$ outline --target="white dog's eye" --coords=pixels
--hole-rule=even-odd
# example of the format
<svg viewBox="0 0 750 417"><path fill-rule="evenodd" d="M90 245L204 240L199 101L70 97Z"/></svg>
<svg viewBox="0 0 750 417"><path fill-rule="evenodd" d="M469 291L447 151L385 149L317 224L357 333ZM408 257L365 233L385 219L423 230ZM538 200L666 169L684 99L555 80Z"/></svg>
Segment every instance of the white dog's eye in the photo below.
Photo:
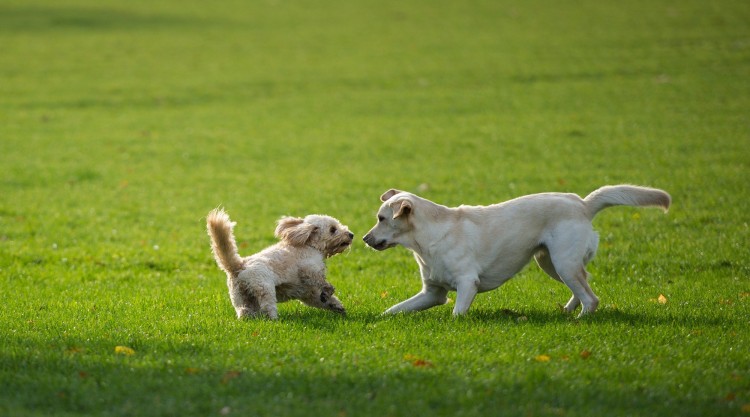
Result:
<svg viewBox="0 0 750 417"><path fill-rule="evenodd" d="M379 222L383 222L385 219L385 217L383 216L378 216L378 220Z"/></svg>
<svg viewBox="0 0 750 417"><path fill-rule="evenodd" d="M333 234L335 234L336 230L336 227L334 226L333 225L330 229L330 233Z"/></svg>

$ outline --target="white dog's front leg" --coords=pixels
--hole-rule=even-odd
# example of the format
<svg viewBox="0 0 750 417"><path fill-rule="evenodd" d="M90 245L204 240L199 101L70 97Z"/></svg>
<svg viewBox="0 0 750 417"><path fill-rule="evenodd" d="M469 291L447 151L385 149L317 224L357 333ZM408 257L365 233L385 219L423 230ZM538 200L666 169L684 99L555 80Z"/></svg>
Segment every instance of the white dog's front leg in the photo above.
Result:
<svg viewBox="0 0 750 417"><path fill-rule="evenodd" d="M410 298L387 309L383 314L395 314L401 312L418 311L427 309L439 305L445 304L447 301L447 290L441 287L431 286L425 285L421 292Z"/></svg>
<svg viewBox="0 0 750 417"><path fill-rule="evenodd" d="M454 316L462 315L467 312L475 297L478 291L478 286L479 282L478 278L475 277L471 278L464 278L458 281L456 299L456 301L453 312Z"/></svg>

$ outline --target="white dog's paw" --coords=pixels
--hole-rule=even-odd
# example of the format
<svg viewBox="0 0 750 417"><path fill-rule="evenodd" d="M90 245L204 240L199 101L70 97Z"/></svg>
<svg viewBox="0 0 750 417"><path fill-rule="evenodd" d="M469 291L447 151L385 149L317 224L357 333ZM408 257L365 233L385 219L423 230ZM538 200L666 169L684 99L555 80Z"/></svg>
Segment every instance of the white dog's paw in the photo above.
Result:
<svg viewBox="0 0 750 417"><path fill-rule="evenodd" d="M599 302L599 300L595 298L592 301L589 305L584 305L579 315L578 314L578 318L582 318L584 316L591 314L595 312L598 306Z"/></svg>
<svg viewBox="0 0 750 417"><path fill-rule="evenodd" d="M564 311L569 314L574 312L580 305L581 304L580 300L576 297L572 296L565 306L563 308Z"/></svg>

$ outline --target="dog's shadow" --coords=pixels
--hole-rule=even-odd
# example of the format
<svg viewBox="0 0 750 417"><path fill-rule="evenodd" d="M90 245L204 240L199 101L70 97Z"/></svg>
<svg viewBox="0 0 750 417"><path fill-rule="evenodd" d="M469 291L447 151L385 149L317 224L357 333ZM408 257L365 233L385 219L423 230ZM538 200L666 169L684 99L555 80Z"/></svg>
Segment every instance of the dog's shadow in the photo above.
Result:
<svg viewBox="0 0 750 417"><path fill-rule="evenodd" d="M278 321L293 326L299 326L305 328L310 328L327 332L335 332L345 326L355 318L359 318L359 314L353 317L349 314L345 315L338 314L323 310L310 308L303 308L295 310L280 311Z"/></svg>
<svg viewBox="0 0 750 417"><path fill-rule="evenodd" d="M637 327L643 326L676 325L692 328L703 327L722 327L735 325L736 320L726 317L672 314L656 314L649 312L614 309L601 309L594 313L578 318L577 313L567 313L555 308L535 309L512 309L503 308L499 309L476 309L461 317L452 317L450 311L441 314L437 312L415 312L393 315L384 315L380 312L351 310L346 316L336 315L329 312L307 309L286 313L280 320L326 331L334 332L353 323L366 325L392 321L421 323L427 321L439 321L446 324L451 322L462 323L505 324L512 325L547 325L551 324L592 325L600 324L604 325L625 324Z"/></svg>
<svg viewBox="0 0 750 417"><path fill-rule="evenodd" d="M568 323L572 325L587 324L594 325L625 324L637 327L647 325L657 326L662 325L676 325L694 328L707 326L711 327L716 326L721 327L734 325L738 321L730 318L688 314L670 313L666 314L632 310L624 310L612 308L599 309L595 313L578 317L578 312L572 313L563 312L561 308L531 309L523 309L513 310L507 309L480 309L470 312L465 318L471 321L492 323L505 322L534 325L545 325L558 323L563 324Z"/></svg>

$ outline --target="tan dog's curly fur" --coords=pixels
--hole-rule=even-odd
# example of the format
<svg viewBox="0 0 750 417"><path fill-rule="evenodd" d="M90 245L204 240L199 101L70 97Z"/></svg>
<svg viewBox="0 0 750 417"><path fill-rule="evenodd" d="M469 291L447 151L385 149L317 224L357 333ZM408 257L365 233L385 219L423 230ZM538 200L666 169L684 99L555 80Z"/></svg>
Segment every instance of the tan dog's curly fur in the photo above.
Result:
<svg viewBox="0 0 750 417"><path fill-rule="evenodd" d="M350 246L354 235L336 219L322 215L310 215L304 218L285 217L279 220L275 233L280 242L248 257L240 258L233 233L234 224L223 209L215 209L207 215L207 228L216 261L220 268L226 272L230 298L239 319L260 316L278 319L277 303L297 299L310 306L344 314L345 310L339 299L333 295L335 289L326 279L325 259L341 252Z"/></svg>

